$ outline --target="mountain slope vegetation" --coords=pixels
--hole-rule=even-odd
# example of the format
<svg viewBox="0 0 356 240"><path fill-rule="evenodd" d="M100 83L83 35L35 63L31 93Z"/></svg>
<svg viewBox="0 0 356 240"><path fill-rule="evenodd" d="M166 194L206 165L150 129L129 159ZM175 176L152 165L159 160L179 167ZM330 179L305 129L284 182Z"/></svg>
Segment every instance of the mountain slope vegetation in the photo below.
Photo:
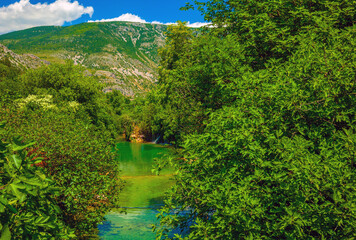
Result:
<svg viewBox="0 0 356 240"><path fill-rule="evenodd" d="M50 26L33 28L6 34L0 36L0 42L17 53L30 53L50 62L63 62L67 59L72 59L76 64L80 64L91 70L91 74L95 74L103 81L107 83L106 91L119 90L126 95L133 95L138 92L144 92L151 88L153 83L156 82L158 75L156 70L158 65L158 49L164 45L164 33L167 28L165 25L122 22L104 22L102 23L86 23L65 27Z"/></svg>

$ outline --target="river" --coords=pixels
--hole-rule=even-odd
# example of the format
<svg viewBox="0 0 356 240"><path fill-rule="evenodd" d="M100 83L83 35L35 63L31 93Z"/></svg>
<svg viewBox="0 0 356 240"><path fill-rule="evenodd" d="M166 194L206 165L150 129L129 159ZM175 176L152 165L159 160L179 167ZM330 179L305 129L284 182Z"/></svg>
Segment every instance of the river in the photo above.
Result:
<svg viewBox="0 0 356 240"><path fill-rule="evenodd" d="M121 194L119 203L122 209L118 210L114 210L106 215L106 221L99 225L99 237L103 240L148 240L155 239L155 235L152 231L152 224L157 223L156 216L157 210L163 203L163 196L165 191L173 184L172 175L172 170L168 169L163 170L159 176L152 173L152 166L154 159L168 153L169 149L160 145L145 143L147 144L138 143L120 142L117 146L119 153L119 159L122 177L126 182L125 188ZM119 212L123 210L127 213Z"/></svg>

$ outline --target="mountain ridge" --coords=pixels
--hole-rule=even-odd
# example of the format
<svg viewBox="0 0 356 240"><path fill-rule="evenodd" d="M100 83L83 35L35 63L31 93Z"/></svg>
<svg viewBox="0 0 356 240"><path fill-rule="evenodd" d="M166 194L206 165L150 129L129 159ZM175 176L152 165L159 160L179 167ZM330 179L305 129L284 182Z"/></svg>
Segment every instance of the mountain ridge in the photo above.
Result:
<svg viewBox="0 0 356 240"><path fill-rule="evenodd" d="M122 22L90 22L64 27L53 26L37 27L0 35L0 42L16 53L30 53L50 62L59 62L69 59L73 60L75 64L80 64L88 68L92 73L100 77L103 82L108 83L104 91L119 90L125 95L132 96L138 93L148 91L157 80L158 76L157 72L157 68L159 60L158 49L164 45L165 41L164 33L167 29L167 25L144 23Z"/></svg>

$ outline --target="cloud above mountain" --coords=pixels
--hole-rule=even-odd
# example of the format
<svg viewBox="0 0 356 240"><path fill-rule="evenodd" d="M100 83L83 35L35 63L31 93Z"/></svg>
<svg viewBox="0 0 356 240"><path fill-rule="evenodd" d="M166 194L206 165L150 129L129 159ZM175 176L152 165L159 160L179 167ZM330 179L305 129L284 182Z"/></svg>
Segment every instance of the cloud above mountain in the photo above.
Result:
<svg viewBox="0 0 356 240"><path fill-rule="evenodd" d="M70 22L75 20L79 18L83 15L87 14L91 17L94 11L93 7L85 7L76 1L72 2L71 0L57 0L51 4L45 3L41 3L33 4L28 0L21 0L14 3L0 8L0 33L4 33L33 27L37 26L54 25L61 26L66 22Z"/></svg>
<svg viewBox="0 0 356 240"><path fill-rule="evenodd" d="M161 24L168 25L172 25L177 23L164 23L157 21L148 22L140 17L136 15L129 13L127 13L115 18L97 20L93 21L94 20L87 21L90 22L103 22L122 21L133 22L144 23ZM188 27L197 28L204 26L209 25L209 23L196 22L194 23L187 22L187 25Z"/></svg>
<svg viewBox="0 0 356 240"><path fill-rule="evenodd" d="M136 15L128 13L127 13L115 18L106 19L96 20L94 21L90 20L87 22L104 22L121 21L135 22L144 23L148 23L145 20Z"/></svg>

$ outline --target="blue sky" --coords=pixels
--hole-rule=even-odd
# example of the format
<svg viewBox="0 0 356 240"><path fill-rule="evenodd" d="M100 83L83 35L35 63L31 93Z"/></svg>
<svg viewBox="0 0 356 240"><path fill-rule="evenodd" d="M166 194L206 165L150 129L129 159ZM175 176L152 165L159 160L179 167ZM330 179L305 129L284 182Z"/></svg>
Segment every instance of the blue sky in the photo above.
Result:
<svg viewBox="0 0 356 240"><path fill-rule="evenodd" d="M145 22L173 23L179 20L183 21L187 21L191 23L200 23L205 21L200 12L191 10L187 11L178 10L189 0L175 0L171 1L163 0L49 0L45 1L41 0L0 0L0 34L4 33L36 26L51 25L57 25L64 26L83 22L109 19ZM199 27L202 24L194 24Z"/></svg>

